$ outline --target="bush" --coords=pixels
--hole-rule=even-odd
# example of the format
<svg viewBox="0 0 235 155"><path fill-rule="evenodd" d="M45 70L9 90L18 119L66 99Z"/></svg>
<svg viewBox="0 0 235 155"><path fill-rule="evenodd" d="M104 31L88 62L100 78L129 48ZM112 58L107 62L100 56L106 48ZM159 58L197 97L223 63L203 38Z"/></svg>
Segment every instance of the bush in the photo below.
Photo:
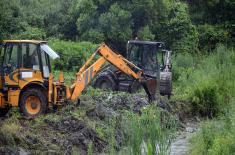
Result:
<svg viewBox="0 0 235 155"><path fill-rule="evenodd" d="M193 58L189 55L178 55L174 63L176 65L172 68L175 68L178 77L175 80L175 84L176 86L174 92L175 96L186 101L187 99L192 106L192 113L195 115L206 116L211 118L217 116L223 112L225 108L229 103L235 92L235 86L233 77L235 76L235 71L234 69L235 65L234 61L235 55L232 49L225 48L223 45L219 45L213 53L209 55L200 55Z"/></svg>
<svg viewBox="0 0 235 155"><path fill-rule="evenodd" d="M79 42L79 43L67 41L51 40L50 42L49 40L49 45L60 55L60 59L55 60L54 63L54 69L59 70L74 71L78 71L79 69L92 54L96 49L97 49L98 45L90 43L91 42Z"/></svg>
<svg viewBox="0 0 235 155"><path fill-rule="evenodd" d="M207 121L203 123L198 133L191 139L192 147L190 151L190 154L195 155L201 154L202 155L230 155L234 154L235 150L235 141L234 143L235 135L234 129L235 127L235 106L234 102L230 102L231 106L229 108L229 112L225 114L226 115L216 121Z"/></svg>
<svg viewBox="0 0 235 155"><path fill-rule="evenodd" d="M207 116L211 118L217 114L220 110L220 108L218 100L218 90L217 86L216 86L212 84L208 83L208 85L203 86L194 90L192 95L190 99L192 103L192 112L194 115Z"/></svg>

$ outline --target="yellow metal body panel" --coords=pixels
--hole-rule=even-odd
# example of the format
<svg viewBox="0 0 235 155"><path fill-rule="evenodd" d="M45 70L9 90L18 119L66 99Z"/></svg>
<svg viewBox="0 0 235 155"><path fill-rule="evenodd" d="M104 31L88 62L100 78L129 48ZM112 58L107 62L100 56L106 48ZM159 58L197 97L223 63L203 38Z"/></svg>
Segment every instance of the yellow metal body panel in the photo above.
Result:
<svg viewBox="0 0 235 155"><path fill-rule="evenodd" d="M8 103L12 106L18 106L19 100L20 90L12 90L12 89L8 91Z"/></svg>
<svg viewBox="0 0 235 155"><path fill-rule="evenodd" d="M53 76L50 72L49 78L49 82L48 95L48 102L51 103L52 101L53 87Z"/></svg>
<svg viewBox="0 0 235 155"><path fill-rule="evenodd" d="M39 82L43 83L43 79L42 74L40 71L37 71L28 69L20 68L22 69L18 69L6 76L5 77L5 81L6 85L13 86L17 86L21 89L22 89L27 85L32 82ZM28 75L24 77L24 74L26 74Z"/></svg>
<svg viewBox="0 0 235 155"><path fill-rule="evenodd" d="M5 106L5 102L4 95L3 93L0 93L0 108L3 108Z"/></svg>
<svg viewBox="0 0 235 155"><path fill-rule="evenodd" d="M5 76L5 84L9 86L7 87L15 87L15 89L10 89L8 92L8 104L10 104L12 106L18 106L20 95L20 91L26 86L31 83L37 83L35 82L42 83L43 83L43 79L42 74L40 71L37 71L28 69L20 68L22 69L18 69L9 74L10 75ZM25 74L27 75L24 75Z"/></svg>
<svg viewBox="0 0 235 155"><path fill-rule="evenodd" d="M92 79L100 69L102 66L106 61L106 59L102 57L100 58L92 65L82 73L77 74L77 78L76 81L72 87L73 90L74 88L71 98L71 100L74 100L79 97L81 93L90 82Z"/></svg>
<svg viewBox="0 0 235 155"><path fill-rule="evenodd" d="M43 79L42 74L40 71L36 71L24 69L20 69L20 72L19 72L21 75L18 74L20 78L19 79L19 85L20 89L22 89L27 85L30 83L35 82L43 83ZM24 73L32 73L32 77L23 78L22 75Z"/></svg>

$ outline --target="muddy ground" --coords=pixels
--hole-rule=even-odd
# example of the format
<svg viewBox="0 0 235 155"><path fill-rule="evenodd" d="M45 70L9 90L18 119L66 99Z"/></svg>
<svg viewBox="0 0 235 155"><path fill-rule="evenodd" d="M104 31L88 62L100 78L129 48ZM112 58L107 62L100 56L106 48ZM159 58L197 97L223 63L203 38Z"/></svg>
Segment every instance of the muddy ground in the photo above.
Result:
<svg viewBox="0 0 235 155"><path fill-rule="evenodd" d="M81 104L77 106L72 103L55 112L50 112L47 114L36 119L26 119L19 114L18 109L12 109L8 115L8 116L0 118L0 154L18 155L19 154L78 154L86 154L90 151L96 154L108 152L110 148L110 137L114 134L116 141L114 148L118 151L123 145L123 137L121 133L121 127L116 127L122 115L122 111L130 111L136 113L141 114L141 109L149 104L144 93L131 94L123 93L102 92L102 93L90 95L83 95L81 98ZM168 111L175 113L177 112L176 116L180 116L177 119L181 120L183 116L180 112L172 111L172 107L169 106L168 101L162 100L160 106ZM112 131L114 127L115 131ZM181 125L182 129L183 125Z"/></svg>
<svg viewBox="0 0 235 155"><path fill-rule="evenodd" d="M81 96L81 105L77 106L72 103L56 112L52 112L33 120L26 119L19 114L17 109L12 109L7 117L2 117L0 121L0 154L72 154L77 151L81 154L86 154L89 148L96 154L108 151L108 143L107 136L105 130L109 130L108 126L104 125L111 122L115 118L121 114L120 111L125 110L130 110L139 113L142 107L147 105L148 103L144 95L133 95L115 94L106 92L99 95L95 95L91 97L88 95ZM118 145L121 145L121 139L117 134L116 138L119 139Z"/></svg>

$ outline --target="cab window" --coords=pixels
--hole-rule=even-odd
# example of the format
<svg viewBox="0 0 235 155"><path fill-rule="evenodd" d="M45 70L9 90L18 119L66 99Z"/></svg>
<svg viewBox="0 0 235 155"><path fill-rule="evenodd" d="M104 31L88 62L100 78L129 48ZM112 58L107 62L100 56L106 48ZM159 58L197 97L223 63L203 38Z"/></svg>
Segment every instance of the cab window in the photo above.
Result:
<svg viewBox="0 0 235 155"><path fill-rule="evenodd" d="M22 46L22 67L27 69L40 70L39 63L38 50L38 46L35 44L23 43Z"/></svg>
<svg viewBox="0 0 235 155"><path fill-rule="evenodd" d="M41 54L42 64L43 74L44 78L48 78L49 76L50 71L49 64L49 58L47 54L42 50L41 49Z"/></svg>
<svg viewBox="0 0 235 155"><path fill-rule="evenodd" d="M9 69L10 67L12 72L13 71L17 68L18 68L18 44L10 43L6 45L6 49L4 59L4 66L10 66Z"/></svg>

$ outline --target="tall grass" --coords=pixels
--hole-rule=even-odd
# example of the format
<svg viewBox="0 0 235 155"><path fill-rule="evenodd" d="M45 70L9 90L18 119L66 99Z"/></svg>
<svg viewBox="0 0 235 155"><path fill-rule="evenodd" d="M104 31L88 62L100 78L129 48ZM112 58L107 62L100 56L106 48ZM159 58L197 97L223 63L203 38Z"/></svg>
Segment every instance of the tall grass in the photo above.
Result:
<svg viewBox="0 0 235 155"><path fill-rule="evenodd" d="M206 121L201 125L199 133L198 133L193 137L191 141L192 143L192 149L190 150L190 154L195 155L234 155L235 153L235 106L235 102L231 102L231 106L228 107L229 111L223 116L216 120L210 121Z"/></svg>
<svg viewBox="0 0 235 155"><path fill-rule="evenodd" d="M192 148L188 154L197 155L230 155L234 154L235 150L235 103L234 99L235 89L235 53L234 49L229 49L222 45L219 45L213 53L209 55L198 55L193 57L189 55L181 55L175 58L175 70L177 77L175 80L175 99L186 100L191 108L192 115L201 116L214 119L208 119L201 124L199 131L192 139Z"/></svg>
<svg viewBox="0 0 235 155"><path fill-rule="evenodd" d="M165 155L169 154L169 151L170 141L172 137L172 134L176 127L176 122L174 118L168 115L166 116L168 117L161 116L167 114L160 110L156 107L157 106L151 105L142 110L142 114L140 115L132 113L128 113L126 118L127 118L124 122L125 141L128 148L128 154L133 155L145 154L152 155L158 154L159 155ZM163 119L166 118L168 119Z"/></svg>
<svg viewBox="0 0 235 155"><path fill-rule="evenodd" d="M179 75L176 82L175 96L179 99L183 99L188 101L191 103L192 111L194 115L206 116L211 118L223 112L225 107L229 104L232 97L235 92L235 83L233 78L235 75L235 69L234 71L235 63L235 54L233 49L228 49L222 45L220 45L213 54L207 55L200 55L193 58L189 55L182 56L176 57L175 62L176 68L175 72ZM192 61L187 61L189 59Z"/></svg>

